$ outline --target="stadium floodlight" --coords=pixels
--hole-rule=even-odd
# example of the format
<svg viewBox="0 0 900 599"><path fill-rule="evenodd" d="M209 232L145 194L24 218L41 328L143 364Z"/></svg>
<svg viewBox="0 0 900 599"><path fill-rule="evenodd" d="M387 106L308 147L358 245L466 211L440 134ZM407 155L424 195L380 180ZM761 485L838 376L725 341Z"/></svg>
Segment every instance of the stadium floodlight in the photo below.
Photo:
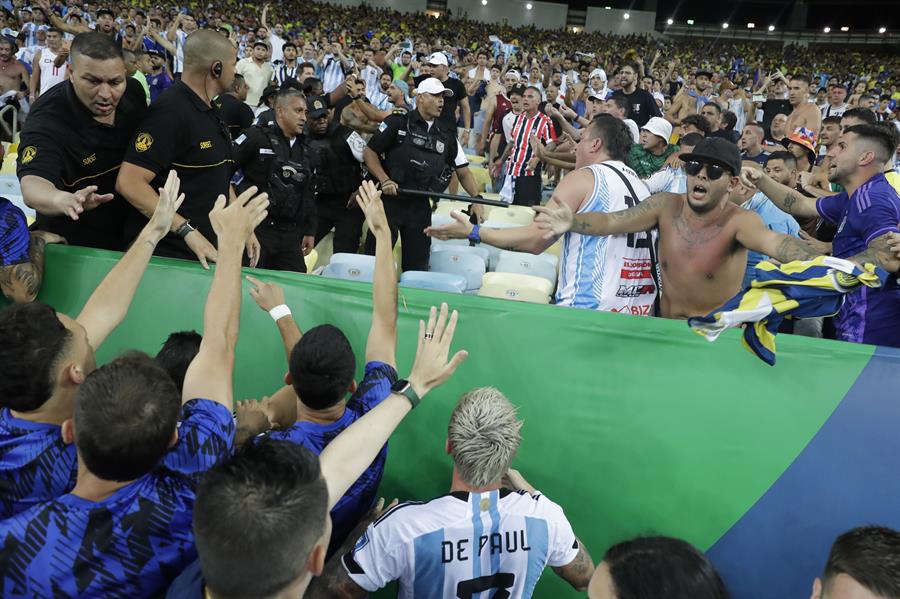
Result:
<svg viewBox="0 0 900 599"><path fill-rule="evenodd" d="M526 9L528 10L532 10L533 6L533 4L529 2L529 3L526 4Z"/></svg>
<svg viewBox="0 0 900 599"><path fill-rule="evenodd" d="M610 6L605 6L604 8L607 10L611 10L612 7Z"/></svg>
<svg viewBox="0 0 900 599"><path fill-rule="evenodd" d="M686 21L687 25L694 25L694 21L693 19L689 19Z"/></svg>
<svg viewBox="0 0 900 599"><path fill-rule="evenodd" d="M730 25L726 22L722 24L722 28L725 29L727 29L729 26Z"/></svg>
<svg viewBox="0 0 900 599"><path fill-rule="evenodd" d="M487 0L481 0L481 2L482 6L486 6L488 4Z"/></svg>
<svg viewBox="0 0 900 599"><path fill-rule="evenodd" d="M770 25L768 28L769 33L770 32L773 32L775 30L775 26L774 25Z"/></svg>
<svg viewBox="0 0 900 599"><path fill-rule="evenodd" d="M674 20L670 18L667 21L667 25L672 25L674 24Z"/></svg>
<svg viewBox="0 0 900 599"><path fill-rule="evenodd" d="M750 29L754 29L755 27L755 23L749 22L751 23L747 23L747 28Z"/></svg>
<svg viewBox="0 0 900 599"><path fill-rule="evenodd" d="M882 34L886 33L886 28L884 27L880 27L878 31L881 35Z"/></svg>
<svg viewBox="0 0 900 599"><path fill-rule="evenodd" d="M626 20L630 19L630 14L626 12L626 13L623 14L623 19Z"/></svg>
<svg viewBox="0 0 900 599"><path fill-rule="evenodd" d="M839 29L843 32L847 32L849 31L849 27L847 26L843 26Z"/></svg>

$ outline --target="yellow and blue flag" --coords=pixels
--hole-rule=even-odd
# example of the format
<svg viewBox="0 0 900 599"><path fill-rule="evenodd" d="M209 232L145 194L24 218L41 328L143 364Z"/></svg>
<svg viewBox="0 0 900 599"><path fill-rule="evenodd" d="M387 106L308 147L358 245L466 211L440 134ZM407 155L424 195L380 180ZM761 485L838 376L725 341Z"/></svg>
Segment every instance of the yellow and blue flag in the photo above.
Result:
<svg viewBox="0 0 900 599"><path fill-rule="evenodd" d="M775 336L783 320L832 316L838 313L845 295L861 285L873 288L881 287L887 278L887 272L871 263L866 263L863 268L850 261L828 256L821 256L809 261L795 261L778 266L768 261L759 262L756 267L756 277L751 284L721 307L704 317L688 318L688 325L698 334L713 342L727 328L744 326L743 345L771 366L775 363Z"/></svg>

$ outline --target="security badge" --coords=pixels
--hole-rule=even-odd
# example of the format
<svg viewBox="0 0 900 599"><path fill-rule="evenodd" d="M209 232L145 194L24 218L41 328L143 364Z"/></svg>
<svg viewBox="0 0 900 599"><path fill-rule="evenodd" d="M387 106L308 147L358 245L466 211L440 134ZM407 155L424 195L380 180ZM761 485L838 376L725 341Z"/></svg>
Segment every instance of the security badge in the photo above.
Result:
<svg viewBox="0 0 900 599"><path fill-rule="evenodd" d="M140 152L144 152L148 150L152 145L154 141L152 137L149 133L144 132L137 135L135 142L135 147L136 151Z"/></svg>
<svg viewBox="0 0 900 599"><path fill-rule="evenodd" d="M319 100L315 100L313 103L313 109L316 110L321 110L325 108L324 104Z"/></svg>
<svg viewBox="0 0 900 599"><path fill-rule="evenodd" d="M438 153L443 153L445 146L443 142L441 141L437 141L435 147Z"/></svg>
<svg viewBox="0 0 900 599"><path fill-rule="evenodd" d="M26 164L30 163L36 155L37 151L34 146L29 146L24 148L21 154L21 163Z"/></svg>

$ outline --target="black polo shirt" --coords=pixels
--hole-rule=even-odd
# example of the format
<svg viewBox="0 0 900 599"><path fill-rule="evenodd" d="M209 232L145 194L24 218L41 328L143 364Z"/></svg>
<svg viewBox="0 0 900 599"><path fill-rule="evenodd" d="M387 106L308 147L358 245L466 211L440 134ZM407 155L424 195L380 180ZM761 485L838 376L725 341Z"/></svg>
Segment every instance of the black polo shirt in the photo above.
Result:
<svg viewBox="0 0 900 599"><path fill-rule="evenodd" d="M651 117L661 117L662 115L658 106L652 94L638 87L633 93L627 94L621 89L615 91L612 96L620 96L625 98L629 104L629 110L626 117L634 121L640 127L644 127Z"/></svg>
<svg viewBox="0 0 900 599"><path fill-rule="evenodd" d="M214 104L219 112L220 117L227 126L232 140L235 139L248 128L253 125L254 117L254 112L247 104L230 94L221 94L214 100Z"/></svg>
<svg viewBox="0 0 900 599"><path fill-rule="evenodd" d="M115 184L123 156L135 130L147 111L145 95L140 83L127 77L125 90L116 109L114 125L99 123L76 97L70 81L60 83L41 95L33 106L22 131L18 157L17 174L20 180L25 176L32 175L48 180L60 190L74 192L91 185L96 185L100 194L113 193L115 199L81 215L76 222L66 215L52 216L37 214L37 228L64 236L70 244L116 250L123 250L126 239L123 232L126 215L134 210L126 200L115 192Z"/></svg>
<svg viewBox="0 0 900 599"><path fill-rule="evenodd" d="M456 108L461 101L467 101L467 91L465 85L458 79L448 77L446 81L442 82L445 88L449 89L454 92L452 96L445 96L442 111L438 120L445 130L452 130L455 136L457 124ZM416 87L431 76L425 75L421 75L413 79ZM465 125L473 126L473 122ZM474 120L474 113L471 118Z"/></svg>
<svg viewBox="0 0 900 599"><path fill-rule="evenodd" d="M182 81L177 81L150 106L146 118L139 126L123 160L158 174L151 184L155 189L162 186L170 169L175 169L181 181L181 190L186 198L179 211L180 216L188 219L214 246L217 242L208 217L218 196L228 197L232 165L231 138L216 109L208 105ZM157 246L157 255L193 259L195 255L182 240L169 236ZM131 233L136 234L147 220L142 217L136 226L131 227Z"/></svg>

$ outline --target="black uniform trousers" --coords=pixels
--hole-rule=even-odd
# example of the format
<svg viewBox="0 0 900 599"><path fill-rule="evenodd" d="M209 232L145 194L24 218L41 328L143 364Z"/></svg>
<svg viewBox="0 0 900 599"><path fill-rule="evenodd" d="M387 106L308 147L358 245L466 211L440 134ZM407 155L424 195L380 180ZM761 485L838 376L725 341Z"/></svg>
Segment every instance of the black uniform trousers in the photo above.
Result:
<svg viewBox="0 0 900 599"><path fill-rule="evenodd" d="M397 242L398 231L402 239L402 271L427 271L429 267L431 243L431 239L424 234L424 229L431 225L432 208L428 199L399 196L387 196L383 195L382 198L392 238L392 244ZM370 255L375 255L375 236L369 235L366 240L365 252Z"/></svg>
<svg viewBox="0 0 900 599"><path fill-rule="evenodd" d="M261 247L261 254L258 267L267 269L299 272L303 273L307 272L303 253L301 249L303 234L299 226L293 223L281 223L268 219L257 227L255 233Z"/></svg>
<svg viewBox="0 0 900 599"><path fill-rule="evenodd" d="M333 253L358 253L362 232L362 226L365 219L364 215L355 202L348 208L348 204L352 192L333 194L318 194L316 199L317 217L317 228L315 238L316 245L334 228L333 247Z"/></svg>
<svg viewBox="0 0 900 599"><path fill-rule="evenodd" d="M516 177L514 183L513 204L516 205L530 206L539 205L542 199L542 180L539 170L533 175Z"/></svg>

